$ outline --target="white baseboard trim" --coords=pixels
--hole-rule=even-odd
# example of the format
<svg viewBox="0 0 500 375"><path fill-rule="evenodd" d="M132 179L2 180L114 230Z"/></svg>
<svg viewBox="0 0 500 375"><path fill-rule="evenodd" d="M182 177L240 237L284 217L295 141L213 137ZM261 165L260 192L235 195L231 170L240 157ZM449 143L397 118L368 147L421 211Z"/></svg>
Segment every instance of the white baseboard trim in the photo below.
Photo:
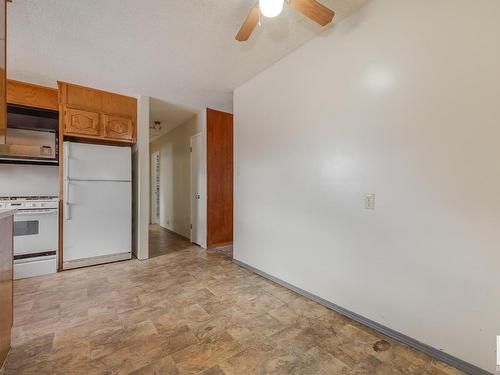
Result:
<svg viewBox="0 0 500 375"><path fill-rule="evenodd" d="M345 316L355 321L365 325L391 338L411 347L460 370L468 374L475 375L493 375L493 374L476 366L444 352L421 342L360 315L304 290L266 273L234 258L234 263L252 272L278 284L301 295Z"/></svg>

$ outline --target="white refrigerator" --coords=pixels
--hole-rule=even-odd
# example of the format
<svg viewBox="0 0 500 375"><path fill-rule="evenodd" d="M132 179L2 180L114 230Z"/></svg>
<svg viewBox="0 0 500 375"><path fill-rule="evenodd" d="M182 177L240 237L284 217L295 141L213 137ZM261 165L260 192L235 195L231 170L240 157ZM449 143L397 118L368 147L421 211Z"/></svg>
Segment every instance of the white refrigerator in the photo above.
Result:
<svg viewBox="0 0 500 375"><path fill-rule="evenodd" d="M131 148L69 142L64 142L64 197L63 230L63 269L69 269L129 259L131 258L132 207L131 162Z"/></svg>

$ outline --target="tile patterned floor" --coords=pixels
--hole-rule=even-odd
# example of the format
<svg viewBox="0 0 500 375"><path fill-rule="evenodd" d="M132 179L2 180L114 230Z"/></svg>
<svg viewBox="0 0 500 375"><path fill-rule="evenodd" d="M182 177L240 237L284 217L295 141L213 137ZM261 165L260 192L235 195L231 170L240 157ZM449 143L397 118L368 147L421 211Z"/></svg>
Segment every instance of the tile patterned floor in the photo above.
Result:
<svg viewBox="0 0 500 375"><path fill-rule="evenodd" d="M219 247L207 250L210 253L217 253L222 254L226 256L231 259L233 259L233 245L226 245L228 246Z"/></svg>
<svg viewBox="0 0 500 375"><path fill-rule="evenodd" d="M393 374L451 375L460 372L411 349L237 266L222 254L208 254L197 247L190 248L145 261L136 260L65 272L50 276L17 281L15 285L15 324L12 350L6 364L6 374L200 374L206 375L255 374Z"/></svg>
<svg viewBox="0 0 500 375"><path fill-rule="evenodd" d="M187 249L193 246L189 239L183 237L178 234L164 228L158 225L152 224L149 228L149 254L151 258L163 255L182 250Z"/></svg>

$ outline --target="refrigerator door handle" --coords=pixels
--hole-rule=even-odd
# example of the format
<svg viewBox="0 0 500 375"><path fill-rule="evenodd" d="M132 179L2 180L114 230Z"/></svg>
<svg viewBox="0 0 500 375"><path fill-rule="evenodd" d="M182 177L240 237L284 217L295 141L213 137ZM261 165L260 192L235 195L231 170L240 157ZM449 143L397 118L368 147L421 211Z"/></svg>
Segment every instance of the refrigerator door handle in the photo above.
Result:
<svg viewBox="0 0 500 375"><path fill-rule="evenodd" d="M70 211L69 192L69 187L70 181L66 180L65 181L64 203L64 220L68 220L67 221L71 219L70 215Z"/></svg>
<svg viewBox="0 0 500 375"><path fill-rule="evenodd" d="M69 178L69 169L70 151L70 144L69 142L65 142L64 145L64 177L65 179Z"/></svg>

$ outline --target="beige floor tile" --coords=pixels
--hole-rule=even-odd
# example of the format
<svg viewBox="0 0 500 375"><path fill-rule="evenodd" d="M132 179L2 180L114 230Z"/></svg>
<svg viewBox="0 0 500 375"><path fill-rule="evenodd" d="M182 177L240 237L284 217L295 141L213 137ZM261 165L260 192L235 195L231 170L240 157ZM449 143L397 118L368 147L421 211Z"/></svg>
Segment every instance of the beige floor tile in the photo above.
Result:
<svg viewBox="0 0 500 375"><path fill-rule="evenodd" d="M4 375L42 374L202 374L206 375L237 374L382 374L455 375L460 372L392 340L381 334L321 306L233 264L229 258L219 253L210 254L167 233L170 239L156 239L160 247L173 240L175 244L162 255L146 261L135 260L69 271L39 278L21 280L14 282L15 304L15 325L13 331L13 348L7 360Z"/></svg>

